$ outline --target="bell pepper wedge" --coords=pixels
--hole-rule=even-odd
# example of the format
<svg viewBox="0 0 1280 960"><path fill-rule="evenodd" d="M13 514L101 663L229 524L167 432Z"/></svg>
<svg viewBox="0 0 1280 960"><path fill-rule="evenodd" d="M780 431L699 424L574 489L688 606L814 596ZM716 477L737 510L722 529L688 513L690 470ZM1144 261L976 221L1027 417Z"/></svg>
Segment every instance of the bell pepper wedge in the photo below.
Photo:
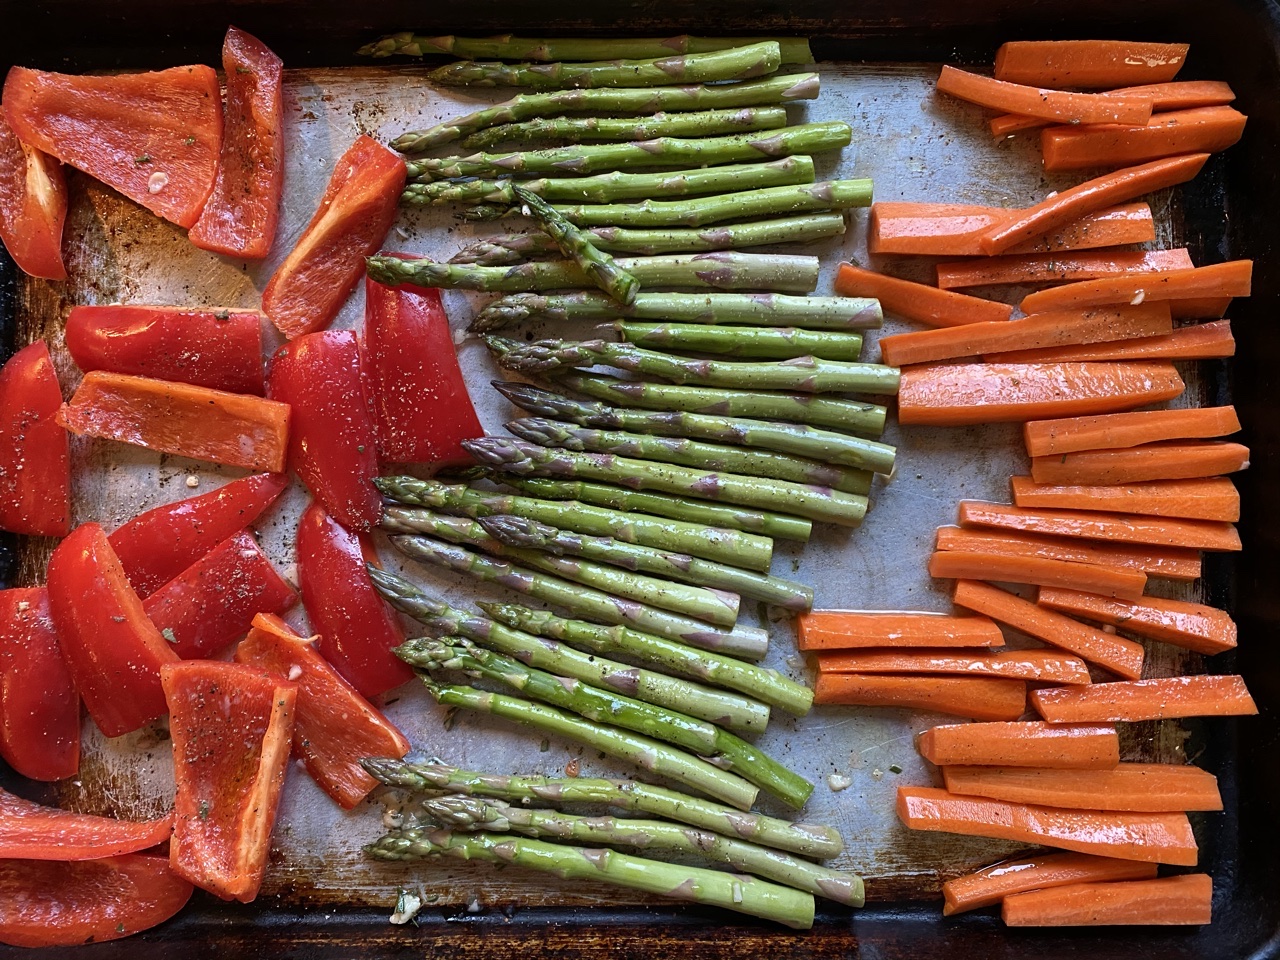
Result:
<svg viewBox="0 0 1280 960"><path fill-rule="evenodd" d="M391 652L404 641L404 632L396 615L372 586L366 564L377 559L369 540L343 527L317 503L313 503L300 518L297 537L297 560L299 583L305 608L313 629L319 634L318 649L339 674L368 699L410 680L414 673Z"/></svg>
<svg viewBox="0 0 1280 960"><path fill-rule="evenodd" d="M376 429L364 389L362 362L355 333L348 331L326 331L306 335L285 345L271 358L267 395L290 406L292 413L287 463L312 493L344 526L361 531L371 530L381 516L381 498L372 481L378 474Z"/></svg>
<svg viewBox="0 0 1280 960"><path fill-rule="evenodd" d="M72 812L32 802L0 789L0 859L61 860L88 860L137 852L160 844L169 839L173 824L172 815L145 821L130 821Z"/></svg>
<svg viewBox="0 0 1280 960"><path fill-rule="evenodd" d="M19 268L30 276L63 281L67 275L61 252L61 241L68 204L64 175L59 162L47 154L21 141L0 113L0 238Z"/></svg>
<svg viewBox="0 0 1280 960"><path fill-rule="evenodd" d="M0 529L16 533L45 536L64 536L69 532L71 515L69 441L67 433L56 421L63 400L47 345L40 339L17 352L0 369Z"/></svg>
<svg viewBox="0 0 1280 960"><path fill-rule="evenodd" d="M78 526L54 551L48 565L47 584L51 614L69 669L91 715L103 733L112 738L135 730L167 712L160 681L160 668L179 659L176 653L147 616L102 528L94 522Z"/></svg>
<svg viewBox="0 0 1280 960"><path fill-rule="evenodd" d="M267 865L270 842L293 735L297 694L296 685L240 664L204 660L166 665L161 679L169 705L176 791L173 835L170 845L170 865L174 872L222 898L249 902L257 896Z"/></svg>
<svg viewBox="0 0 1280 960"><path fill-rule="evenodd" d="M146 598L181 573L202 556L240 529L253 523L277 500L288 484L287 476L279 473L253 475L232 481L209 493L158 506L139 515L115 530L109 538L130 583L141 597Z"/></svg>
<svg viewBox="0 0 1280 960"><path fill-rule="evenodd" d="M364 272L366 258L378 249L397 213L399 199L407 177L403 159L368 136L361 136L338 160L319 207L296 246L272 276L261 297L264 312L286 337L292 338L329 326Z"/></svg>
<svg viewBox="0 0 1280 960"><path fill-rule="evenodd" d="M80 699L62 653L50 613L47 590L41 587L0 590L0 756L18 773L33 780L52 781L74 776L79 767L80 729Z"/></svg>
<svg viewBox="0 0 1280 960"><path fill-rule="evenodd" d="M167 857L136 854L85 861L0 861L0 943L21 947L69 947L124 938L156 926L177 914L190 899L194 886L171 871Z"/></svg>
<svg viewBox="0 0 1280 960"><path fill-rule="evenodd" d="M262 357L262 314L257 310L130 305L73 306L65 327L65 343L76 364L85 372L97 370L180 382L231 392L261 395L264 390L264 367Z"/></svg>
<svg viewBox="0 0 1280 960"><path fill-rule="evenodd" d="M223 122L217 73L206 65L185 65L155 72L109 75L71 75L11 67L5 81L2 102L8 122L21 140L92 176L160 216L184 228L194 225L214 186L221 146Z"/></svg>
<svg viewBox="0 0 1280 960"><path fill-rule="evenodd" d="M378 784L359 764L359 757L403 757L411 746L403 734L336 672L317 650L315 638L305 638L292 631L279 617L260 613L247 637L235 648L234 661L263 669L271 674L296 682L299 687L293 745L294 754L301 757L312 779L345 810L353 809Z"/></svg>
<svg viewBox="0 0 1280 960"><path fill-rule="evenodd" d="M58 422L73 433L133 444L162 452L254 470L277 472L284 470L289 430L289 406L274 400L150 378L95 371L86 374L74 396L58 413Z"/></svg>
<svg viewBox="0 0 1280 960"><path fill-rule="evenodd" d="M215 185L196 224L189 230L189 238L196 247L231 256L259 260L269 255L277 226L283 185L284 147L282 112L282 61L258 39L235 27L230 27L223 42L222 59L226 85L224 112L224 132Z"/></svg>
<svg viewBox="0 0 1280 960"><path fill-rule="evenodd" d="M178 656L184 659L206 658L218 653L249 630L255 616L261 612L284 613L298 602L297 595L262 551L248 529L240 531L219 544L146 600L143 608L155 625L170 642Z"/></svg>
<svg viewBox="0 0 1280 960"><path fill-rule="evenodd" d="M411 286L389 287L366 278L366 308L364 334L365 366L376 423L379 455L384 462L411 463L457 463L471 460L460 442L485 435L464 382L439 289Z"/></svg>

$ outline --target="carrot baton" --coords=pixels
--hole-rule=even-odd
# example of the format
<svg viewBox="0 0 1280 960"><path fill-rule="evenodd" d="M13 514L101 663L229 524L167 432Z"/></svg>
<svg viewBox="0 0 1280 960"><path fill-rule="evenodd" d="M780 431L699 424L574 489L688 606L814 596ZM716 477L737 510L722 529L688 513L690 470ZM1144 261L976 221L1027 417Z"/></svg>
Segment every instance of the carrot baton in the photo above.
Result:
<svg viewBox="0 0 1280 960"><path fill-rule="evenodd" d="M1145 596L1139 601L1126 601L1061 589L1045 588L1038 593L1037 602L1043 608L1059 611L1100 623L1122 628L1140 636L1169 643L1208 655L1216 654L1237 647L1237 625L1226 612L1203 604Z"/></svg>
<svg viewBox="0 0 1280 960"><path fill-rule="evenodd" d="M971 766L948 766L943 769L946 790L956 794L1071 809L1138 812L1220 811L1223 806L1216 779L1212 774L1189 764L1122 763L1113 769L1084 771L1046 768Z"/></svg>
<svg viewBox="0 0 1280 960"><path fill-rule="evenodd" d="M983 529L945 526L937 528L936 549L1005 554L1012 557L1038 557L1142 571L1151 577L1180 581L1191 581L1200 578L1202 566L1198 552L1192 550L1164 549L1092 542L1076 538L1059 538Z"/></svg>
<svg viewBox="0 0 1280 960"><path fill-rule="evenodd" d="M1025 313L1110 304L1169 300L1248 296L1251 290L1252 260L1238 260L1202 267L1158 273L1084 281L1034 292L1023 299L1021 307Z"/></svg>
<svg viewBox="0 0 1280 960"><path fill-rule="evenodd" d="M942 886L944 901L944 917L993 905L1008 896L1024 892L1087 882L1107 882L1152 879L1157 875L1158 864L1124 860L1076 853L1043 853L1007 860L946 882Z"/></svg>
<svg viewBox="0 0 1280 960"><path fill-rule="evenodd" d="M1115 361L1194 360L1227 358L1235 355L1235 343L1229 320L1219 320L1179 328L1167 335L1103 343L1011 352L992 358L1007 362L1036 363L1087 361ZM1171 301L1169 306L1176 307L1183 301Z"/></svg>
<svg viewBox="0 0 1280 960"><path fill-rule="evenodd" d="M798 649L804 651L875 647L998 647L1004 644L1003 636L997 625L987 618L971 616L948 616L940 614L830 610L813 610L797 617Z"/></svg>
<svg viewBox="0 0 1280 960"><path fill-rule="evenodd" d="M1015 505L1027 508L1078 509L1224 522L1238 522L1240 515L1240 496L1232 482L1225 478L1204 478L1109 485L1076 485L1038 484L1031 477L1015 476L1011 480Z"/></svg>
<svg viewBox="0 0 1280 960"><path fill-rule="evenodd" d="M975 104L1004 112L1053 120L1065 123L1143 124L1151 117L1152 101L1148 98L1105 97L1098 94L1062 92L978 75L948 65L942 67L936 86L938 91Z"/></svg>
<svg viewBox="0 0 1280 960"><path fill-rule="evenodd" d="M1215 477L1245 469L1249 466L1249 448L1241 444L1216 441L1162 441L1157 443L1124 449L1073 452L1032 459L1032 477L1037 483L1087 485L1103 485Z"/></svg>
<svg viewBox="0 0 1280 960"><path fill-rule="evenodd" d="M1241 548L1239 534L1232 524L1178 519L1064 510L1031 510L1004 504L962 501L959 508L961 526L991 527L1053 536L1076 537L1093 540L1217 551L1235 551Z"/></svg>
<svg viewBox="0 0 1280 960"><path fill-rule="evenodd" d="M867 675L840 673L819 673L814 690L814 704L898 707L960 716L980 720L1012 720L1023 715L1026 709L1026 683L1020 680L980 677L947 677L908 675Z"/></svg>
<svg viewBox="0 0 1280 960"><path fill-rule="evenodd" d="M1046 172L1056 172L1096 167L1128 165L1187 153L1217 153L1239 142L1245 127L1247 116L1228 106L1210 106L1157 114L1144 123L1132 126L1107 124L1078 126L1050 126L1041 132L1041 148Z"/></svg>
<svg viewBox="0 0 1280 960"><path fill-rule="evenodd" d="M1220 437L1240 431L1240 422L1233 406L1146 411L1099 416L1071 418L1029 422L1024 425L1023 432L1028 454L1035 457L1085 450L1132 447L1142 444L1165 440Z"/></svg>
<svg viewBox="0 0 1280 960"><path fill-rule="evenodd" d="M1147 273L1194 267L1186 247L1165 250L1131 251L1073 252L1051 256L1041 255L1007 255L960 261L939 263L936 268L939 288L948 290L975 286L1069 282L1135 273Z"/></svg>
<svg viewBox="0 0 1280 960"><path fill-rule="evenodd" d="M1047 87L1073 87L1085 89L1104 89L1141 83L1150 84L1171 81L1184 63L1189 48L1188 44L1098 40L1059 40L1055 41L1014 41L1003 43L996 53L994 75L1001 80Z"/></svg>
<svg viewBox="0 0 1280 960"><path fill-rule="evenodd" d="M1136 721L1192 717L1254 715L1258 710L1241 677L1236 675L1196 675L1189 676L1093 684L1086 687L1055 687L1033 691L1031 699L1038 713L1049 723L1062 723Z"/></svg>
<svg viewBox="0 0 1280 960"><path fill-rule="evenodd" d="M1177 298L1168 301L1174 320L1217 320L1223 318L1233 298L1229 296L1217 297L1201 297Z"/></svg>
<svg viewBox="0 0 1280 960"><path fill-rule="evenodd" d="M1155 112L1183 110L1200 107L1227 105L1236 99L1230 84L1220 81L1172 81L1168 82L1125 87L1102 91L1100 95L1147 99L1151 101ZM989 121L990 132L996 137L1007 136L1019 131L1047 126L1052 121L1006 113Z"/></svg>
<svg viewBox="0 0 1280 960"><path fill-rule="evenodd" d="M916 738L917 751L928 761L938 766L965 765L993 765L1059 768L1077 770L1111 769L1119 764L1119 740L1114 726L1103 724L1054 725L1039 721L1019 721L938 725L925 731Z"/></svg>
<svg viewBox="0 0 1280 960"><path fill-rule="evenodd" d="M1062 587L1113 596L1136 598L1142 595L1146 585L1146 574L1137 571L1037 557L1011 557L1005 554L952 550L934 552L929 559L928 568L931 577L983 580Z"/></svg>
<svg viewBox="0 0 1280 960"><path fill-rule="evenodd" d="M1013 311L1011 305L941 290L934 287L884 275L841 262L835 281L835 291L842 296L879 299L883 311L914 321L937 327L947 327L989 321L1008 321Z"/></svg>
<svg viewBox="0 0 1280 960"><path fill-rule="evenodd" d="M938 649L933 651L869 649L865 651L823 653L818 656L818 670L823 673L881 674L886 673L910 674L914 673L986 676L1062 684L1086 684L1092 682L1087 666L1078 658L1049 650L1026 650L994 652Z"/></svg>
<svg viewBox="0 0 1280 960"><path fill-rule="evenodd" d="M1002 903L1002 918L1007 926L1025 927L1054 926L1153 925L1203 925L1211 922L1212 880L1208 874L1187 874L1156 879L1078 884L1028 892L1007 897Z"/></svg>

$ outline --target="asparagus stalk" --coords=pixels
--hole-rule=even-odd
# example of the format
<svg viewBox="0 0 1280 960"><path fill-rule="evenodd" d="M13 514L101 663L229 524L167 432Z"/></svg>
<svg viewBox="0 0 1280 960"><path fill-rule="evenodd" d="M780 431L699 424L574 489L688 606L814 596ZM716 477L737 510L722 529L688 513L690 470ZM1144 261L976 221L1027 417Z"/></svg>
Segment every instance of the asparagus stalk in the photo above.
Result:
<svg viewBox="0 0 1280 960"><path fill-rule="evenodd" d="M479 606L495 621L511 629L559 640L604 656L616 654L659 666L682 676L698 679L742 693L798 716L806 716L812 704L813 694L809 688L773 670L704 651L695 651L669 640L619 625L607 626L560 617L548 611L536 610L518 604L481 602Z"/></svg>
<svg viewBox="0 0 1280 960"><path fill-rule="evenodd" d="M360 761L365 770L381 783L416 793L444 793L501 799L513 803L539 802L553 804L576 803L604 805L627 812L658 816L792 853L819 858L837 857L844 846L838 831L824 825L790 822L759 814L741 812L718 804L654 785L633 781L584 778L555 779L542 776L500 776L461 770L437 763L418 763L389 758L365 758Z"/></svg>
<svg viewBox="0 0 1280 960"><path fill-rule="evenodd" d="M464 441L464 447L478 460L512 474L618 482L629 487L734 503L763 509L782 510L814 520L856 526L862 522L867 506L867 498L827 488L735 474L725 474L650 461L545 448L530 443L497 438Z"/></svg>
<svg viewBox="0 0 1280 960"><path fill-rule="evenodd" d="M597 249L590 238L538 196L517 185L513 188L516 196L539 225L556 243L562 253L574 261L590 280L613 299L623 304L633 303L639 291L639 283L633 275L620 267L610 255Z"/></svg>
<svg viewBox="0 0 1280 960"><path fill-rule="evenodd" d="M614 59L649 59L685 53L699 53L727 49L768 40L778 43L785 63L805 64L814 62L807 39L780 37L698 37L685 35L666 38L641 39L623 38L526 38L509 35L481 38L450 36L427 37L400 31L359 48L358 54L379 57L402 55L419 57L434 54L449 54L462 59L503 59L549 61L584 61Z"/></svg>
<svg viewBox="0 0 1280 960"><path fill-rule="evenodd" d="M628 258L617 261L617 266L634 276L642 285L727 289L769 289L804 293L816 287L819 264L813 257L721 252L699 254ZM511 267L481 267L434 262L426 259L407 260L388 255L377 255L367 258L367 272L374 281L389 285L413 284L418 286L467 289L485 292L527 291L592 286L591 278L572 260L522 263Z"/></svg>
<svg viewBox="0 0 1280 960"><path fill-rule="evenodd" d="M704 324L659 323L625 320L616 322L610 326L625 341L641 347L700 353L748 359L790 359L802 356L813 356L823 359L854 361L859 359L863 341L862 334L831 331L813 331L791 327L722 327Z"/></svg>
<svg viewBox="0 0 1280 960"><path fill-rule="evenodd" d="M839 871L709 831L693 830L657 820L627 820L610 817L583 817L550 810L522 808L498 801L453 795L425 799L423 809L437 821L455 830L512 833L538 838L625 847L700 857L850 906L864 906L864 884L858 875Z"/></svg>
<svg viewBox="0 0 1280 960"><path fill-rule="evenodd" d="M844 121L824 121L774 130L705 138L684 138L664 137L643 141L569 146L540 150L490 154L478 153L463 157L424 158L406 162L408 178L435 180L465 177L497 177L515 174L540 175L586 174L627 168L699 166L763 160L794 154L809 154L842 148L851 142L852 128ZM397 141L393 146L406 152L411 152Z"/></svg>
<svg viewBox="0 0 1280 960"><path fill-rule="evenodd" d="M645 411L611 407L601 402L575 400L525 383L494 382L496 389L519 407L539 415L567 420L589 427L624 430L641 433L682 436L774 450L787 454L888 474L893 468L896 452L891 445L835 432L798 425L677 411Z"/></svg>
<svg viewBox="0 0 1280 960"><path fill-rule="evenodd" d="M364 848L369 856L385 860L407 860L441 856L508 864L552 874L563 879L578 879L610 884L688 902L714 906L774 921L795 929L811 929L814 911L813 894L772 883L710 869L676 865L624 854L612 850L578 847L500 833L461 833L440 829L420 829L390 834Z"/></svg>
<svg viewBox="0 0 1280 960"><path fill-rule="evenodd" d="M684 113L660 113L647 117L560 117L544 118L492 127L463 138L462 146L467 149L484 150L505 142L526 143L553 140L567 143L647 140L663 136L710 136L785 127L789 123L785 109L778 105Z"/></svg>
<svg viewBox="0 0 1280 960"><path fill-rule="evenodd" d="M509 547L543 551L558 555L568 554L696 585L730 591L794 611L805 612L813 607L813 590L805 585L688 556L625 543L606 537L591 537L569 532L519 516L499 515L482 519L478 523L495 539Z"/></svg>
<svg viewBox="0 0 1280 960"><path fill-rule="evenodd" d="M461 635L488 648L510 656L532 667L581 680L658 706L677 709L740 733L762 733L769 719L769 707L754 699L639 667L630 666L599 655L587 655L572 646L533 636L516 628L461 610L429 596L405 579L371 566L369 572L376 589L395 609L426 627L433 636ZM718 654L698 650L664 639L652 639L682 652L689 661L713 665L706 673L753 676L754 672L773 673ZM781 687L763 681L753 685L768 692ZM699 678L688 670L684 676Z"/></svg>
<svg viewBox="0 0 1280 960"><path fill-rule="evenodd" d="M665 519L627 513L621 510L485 492L418 478L400 476L375 478L375 485L384 496L400 503L461 513L474 518L511 513L585 534L604 536L665 550L686 553L735 566L766 572L771 565L772 545L769 537L735 529L709 528L701 517ZM406 517L397 515L397 520L406 521Z"/></svg>

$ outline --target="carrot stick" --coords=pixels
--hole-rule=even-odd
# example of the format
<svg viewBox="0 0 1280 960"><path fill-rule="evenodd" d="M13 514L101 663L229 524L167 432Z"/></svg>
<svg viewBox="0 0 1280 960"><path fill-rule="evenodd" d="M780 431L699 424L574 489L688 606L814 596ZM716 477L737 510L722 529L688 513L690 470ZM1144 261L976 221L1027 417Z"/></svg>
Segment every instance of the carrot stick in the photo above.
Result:
<svg viewBox="0 0 1280 960"><path fill-rule="evenodd" d="M876 612L833 610L815 610L800 615L797 620L798 650L805 651L872 647L999 647L1005 642L997 624L986 618L969 616L949 616L925 613Z"/></svg>
<svg viewBox="0 0 1280 960"><path fill-rule="evenodd" d="M1081 252L1053 255L1008 255L970 260L940 263L936 267L939 288L947 290L975 286L1067 282L1134 273L1147 273L1194 267L1186 247L1166 250Z"/></svg>
<svg viewBox="0 0 1280 960"><path fill-rule="evenodd" d="M1229 106L1209 106L1158 114L1139 125L1096 124L1076 127L1050 126L1041 132L1041 148L1046 172L1056 172L1104 166L1120 166L1188 153L1217 153L1239 142L1245 128L1246 116Z"/></svg>
<svg viewBox="0 0 1280 960"><path fill-rule="evenodd" d="M1079 770L1115 768L1119 763L1119 741L1114 726L1103 724L1055 725L1037 721L1020 721L937 725L923 732L916 739L917 750L928 761L938 766L991 764L1009 766L1048 767Z"/></svg>
<svg viewBox="0 0 1280 960"><path fill-rule="evenodd" d="M1027 650L994 652L938 649L933 651L869 649L865 651L824 653L818 656L818 671L825 673L855 673L860 674L905 673L951 674L1000 677L1063 684L1086 684L1092 682L1087 667L1080 659L1049 650Z"/></svg>
<svg viewBox="0 0 1280 960"><path fill-rule="evenodd" d="M1028 422L1022 427L1028 454L1035 457L1085 450L1129 447L1164 440L1219 437L1239 432L1240 424L1233 406L1132 412L1119 414Z"/></svg>
<svg viewBox="0 0 1280 960"><path fill-rule="evenodd" d="M814 704L897 707L955 715L980 720L1012 720L1022 715L1026 708L1026 683L1020 680L979 677L946 677L911 675L867 675L843 673L820 673L814 688Z"/></svg>
<svg viewBox="0 0 1280 960"><path fill-rule="evenodd" d="M962 501L959 508L961 525L1002 528L1040 534L1129 543L1219 551L1235 551L1241 549L1239 534L1231 524L1130 515L1110 514L1080 511L1029 510L1009 505Z"/></svg>
<svg viewBox="0 0 1280 960"><path fill-rule="evenodd" d="M1231 481L1224 478L1202 478L1101 486L1036 484L1030 476L1011 477L1015 504L1020 507L1078 509L1235 523L1240 517L1240 496Z"/></svg>
<svg viewBox="0 0 1280 960"><path fill-rule="evenodd" d="M1202 267L1129 277L1116 277L1085 281L1037 291L1026 296L1020 304L1025 313L1107 304L1200 298L1248 296L1250 292L1253 261L1237 260Z"/></svg>
<svg viewBox="0 0 1280 960"><path fill-rule="evenodd" d="M985 254L1005 253L1015 245L1047 233L1088 213L1190 180L1200 171L1209 154L1199 153L1155 161L1119 170L1068 189L1026 209L1010 220L988 229L979 237L979 244ZM1024 312L1033 312L1024 306Z"/></svg>
<svg viewBox="0 0 1280 960"><path fill-rule="evenodd" d="M936 549L1005 554L1012 557L1038 557L1142 571L1151 577L1180 581L1191 581L1200 578L1202 565L1197 551L1090 542L1077 538L1058 538L980 529L944 526L937 529Z"/></svg>
<svg viewBox="0 0 1280 960"><path fill-rule="evenodd" d="M1210 923L1212 916L1212 880L1208 874L1188 874L1155 879L1115 882L1083 883L1022 893L1005 898L1002 905L1002 918L1007 926L1024 927L1054 926L1153 925L1201 925Z"/></svg>
<svg viewBox="0 0 1280 960"><path fill-rule="evenodd" d="M1183 601L1146 597L1138 602L1120 601L1095 595L1060 589L1042 589L1036 599L1040 606L1124 629L1135 634L1211 655L1237 647L1237 626L1226 612L1210 606Z"/></svg>
<svg viewBox="0 0 1280 960"><path fill-rule="evenodd" d="M1236 675L1197 675L1166 678L1092 684L1087 686L1043 688L1032 692L1032 702L1042 717L1052 723L1135 721L1206 716L1253 715L1258 710L1241 677Z"/></svg>
<svg viewBox="0 0 1280 960"><path fill-rule="evenodd" d="M1098 94L1063 92L1005 81L967 72L948 65L942 67L936 86L938 91L981 106L1001 111L1077 124L1145 124L1152 114L1152 101L1148 98L1105 97Z"/></svg>
<svg viewBox="0 0 1280 960"><path fill-rule="evenodd" d="M1196 863L1197 849L1189 821L1184 813L1131 813L1066 810L954 795L945 790L925 787L899 786L897 793L897 813L908 828L1026 842L1122 859L1190 866Z"/></svg>
<svg viewBox="0 0 1280 960"><path fill-rule="evenodd" d="M1219 81L1173 81L1169 82L1117 88L1100 92L1104 96L1133 97L1152 100L1153 111L1160 112L1189 109L1199 107L1225 105L1234 101L1235 95L1229 84ZM1019 131L1047 126L1051 121L1012 114L1006 114L992 119L988 124L993 137L1003 137Z"/></svg>
<svg viewBox="0 0 1280 960"><path fill-rule="evenodd" d="M1215 320L1223 318L1233 298L1229 296L1222 297L1202 297L1178 298L1168 301L1174 320Z"/></svg>
<svg viewBox="0 0 1280 960"><path fill-rule="evenodd" d="M1215 441L1163 441L1141 446L1110 450L1084 451L1033 458L1031 470L1034 482L1047 484L1102 485L1215 477L1247 468L1249 464L1249 448L1240 444Z"/></svg>
<svg viewBox="0 0 1280 960"><path fill-rule="evenodd" d="M1017 350L1111 341L1168 334L1173 330L1169 309L1159 304L1143 304L1136 307L1124 306L1103 310L1050 312L1002 322L969 323L963 326L890 335L879 340L882 362L894 367Z"/></svg>
<svg viewBox="0 0 1280 960"><path fill-rule="evenodd" d="M1084 361L1165 360L1195 360L1232 357L1235 353L1235 343L1229 319L1178 328L1168 335L1104 343L1012 352L999 355L998 359L1006 362L1037 363ZM1170 301L1171 308L1182 301Z"/></svg>
<svg viewBox="0 0 1280 960"><path fill-rule="evenodd" d="M996 53L994 74L997 78L1012 82L1050 87L1072 87L1088 89L1103 89L1141 83L1148 84L1170 82L1182 66L1189 48L1187 44L1094 40L1068 40L1064 41L1011 41L1002 45Z"/></svg>
<svg viewBox="0 0 1280 960"><path fill-rule="evenodd" d="M868 249L871 254L915 254L939 256L980 256L984 253L978 239L985 230L1019 215L1020 210L983 206L905 202L877 202L872 205L869 221ZM1045 235L1011 247L1008 254L1038 254L1155 241L1154 219L1146 203L1129 203L1085 215Z"/></svg>
<svg viewBox="0 0 1280 960"><path fill-rule="evenodd" d="M1146 575L1138 571L1038 557L1011 557L1005 554L953 550L937 551L931 555L928 566L930 576L937 578L957 578L1062 587L1113 596L1132 598L1141 596L1146 584Z"/></svg>
<svg viewBox="0 0 1280 960"><path fill-rule="evenodd" d="M957 605L985 614L1022 632L1098 665L1123 678L1134 679L1140 677L1144 658L1144 649L1140 643L1106 633L1081 623L1071 618L1042 608L1033 603L991 585L975 581L961 580L957 584L952 598Z"/></svg>
<svg viewBox="0 0 1280 960"><path fill-rule="evenodd" d="M948 916L999 903L1004 897L1024 892L1093 881L1097 882L1153 879L1159 867L1155 864L1074 853L1046 853L1007 860L946 882L941 886L945 902L943 913Z"/></svg>
<svg viewBox="0 0 1280 960"><path fill-rule="evenodd" d="M970 766L948 766L943 769L946 790L956 794L1071 809L1136 812L1218 811L1224 809L1215 776L1194 766L1185 764L1122 763L1113 769L1085 771L1042 768Z"/></svg>
<svg viewBox="0 0 1280 960"><path fill-rule="evenodd" d="M936 326L946 327L988 321L1008 321L1014 311L1010 305L940 290L930 286L880 274L841 262L835 282L835 289L838 294L849 297L868 297L878 299L885 311L910 320Z"/></svg>

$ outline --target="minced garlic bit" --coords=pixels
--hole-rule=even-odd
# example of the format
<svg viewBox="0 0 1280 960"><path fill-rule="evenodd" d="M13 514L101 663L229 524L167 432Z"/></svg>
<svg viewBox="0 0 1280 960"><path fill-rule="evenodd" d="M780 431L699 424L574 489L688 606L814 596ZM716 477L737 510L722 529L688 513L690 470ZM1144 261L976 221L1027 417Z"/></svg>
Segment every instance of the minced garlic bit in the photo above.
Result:
<svg viewBox="0 0 1280 960"><path fill-rule="evenodd" d="M1145 290L1138 290L1134 297L1130 300L1130 305L1140 305L1145 299Z"/></svg>
<svg viewBox="0 0 1280 960"><path fill-rule="evenodd" d="M389 918L392 924L405 924L411 921L422 907L422 900L418 895L401 888L398 893L395 910Z"/></svg>
<svg viewBox="0 0 1280 960"><path fill-rule="evenodd" d="M151 194L156 194L163 190L167 185L169 181L168 175L160 170L151 174L148 180L148 192Z"/></svg>
<svg viewBox="0 0 1280 960"><path fill-rule="evenodd" d="M193 474L186 477L185 483L188 488L195 488L199 486L200 480L198 476Z"/></svg>
<svg viewBox="0 0 1280 960"><path fill-rule="evenodd" d="M834 773L827 778L829 788L834 792L838 792L847 789L852 784L852 779L845 775Z"/></svg>

